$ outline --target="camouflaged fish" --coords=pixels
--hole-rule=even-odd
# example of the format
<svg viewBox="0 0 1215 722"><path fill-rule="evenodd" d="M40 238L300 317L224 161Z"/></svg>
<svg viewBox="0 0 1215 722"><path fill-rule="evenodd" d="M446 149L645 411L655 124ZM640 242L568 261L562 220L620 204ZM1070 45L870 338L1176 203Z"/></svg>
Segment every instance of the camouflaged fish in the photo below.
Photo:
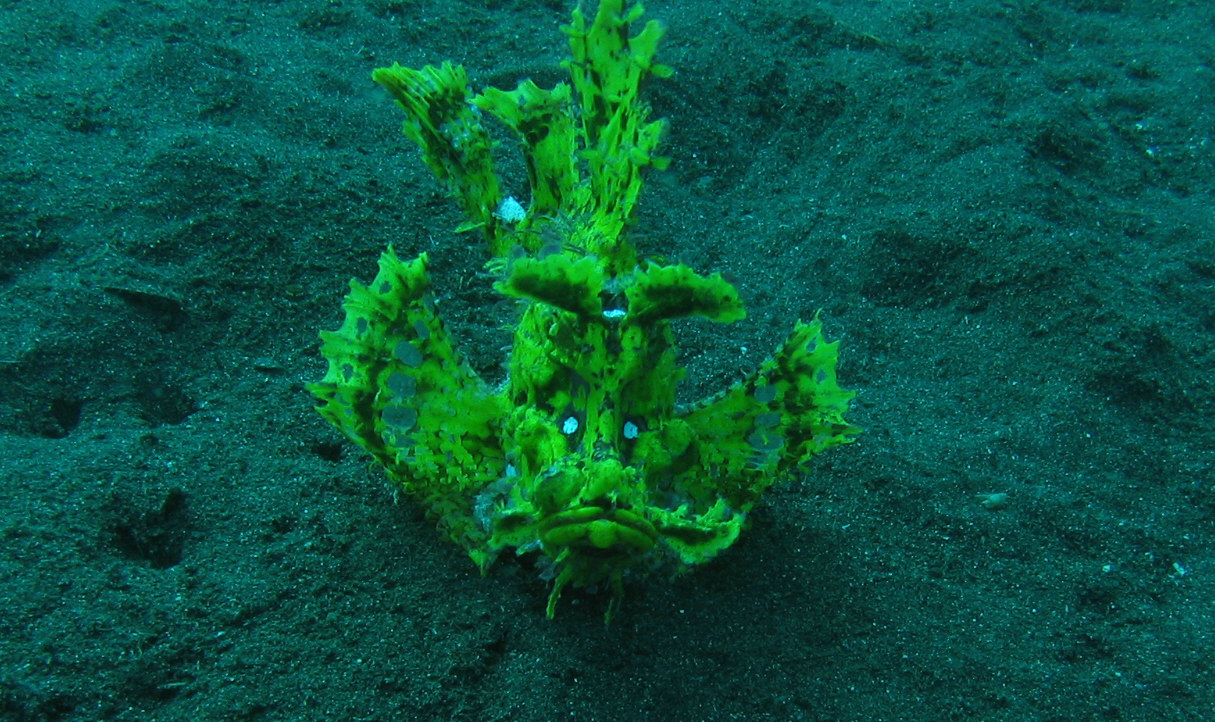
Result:
<svg viewBox="0 0 1215 722"><path fill-rule="evenodd" d="M668 77L671 70L653 62L663 28L653 20L631 38L629 27L643 12L639 4L625 12L622 0L602 0L592 24L576 9L568 27L570 81L545 90L526 79L510 92L492 88L473 95L464 68L447 63L415 70L395 65L372 74L405 112L404 134L421 147L424 161L460 202L467 217L460 230L478 230L488 241L499 292L523 302L504 386L491 388L463 360L437 314L429 287L426 254L404 262L390 248L380 257L378 274L368 287L352 281L340 329L320 334L329 372L311 388L321 414L374 458L485 571L502 552L536 555L543 576L553 581L546 614L552 618L563 587L612 590L608 619L620 605L625 577L677 573L707 561L734 543L762 492L828 448L851 441L860 430L843 419L853 394L836 385L837 343L824 342L819 320L797 324L784 345L751 376L711 400L683 409L675 404L675 385L684 373L676 362L670 319L695 316L728 323L745 317L737 291L718 274L702 276L688 267L638 259L627 234L645 170L665 168L668 159L655 155L664 128L638 96L647 76ZM518 136L531 187L527 207L503 194L492 163L492 143L480 120L494 115Z"/></svg>

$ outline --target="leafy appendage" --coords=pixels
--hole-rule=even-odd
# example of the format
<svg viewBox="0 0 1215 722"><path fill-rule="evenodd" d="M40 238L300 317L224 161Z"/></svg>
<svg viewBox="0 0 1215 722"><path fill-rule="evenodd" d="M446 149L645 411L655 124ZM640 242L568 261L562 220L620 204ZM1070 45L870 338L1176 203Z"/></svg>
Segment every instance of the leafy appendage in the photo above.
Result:
<svg viewBox="0 0 1215 722"><path fill-rule="evenodd" d="M326 377L308 388L319 401L318 412L373 457L404 490L420 499L453 538L470 549L484 545L484 534L472 525L471 498L479 490L503 474L505 463L499 432L506 410L505 399L491 391L458 355L436 312L429 291L425 254L409 263L400 261L390 247L381 257L379 273L368 287L352 281L344 307L347 316L337 332L322 332L322 354L330 361Z"/></svg>

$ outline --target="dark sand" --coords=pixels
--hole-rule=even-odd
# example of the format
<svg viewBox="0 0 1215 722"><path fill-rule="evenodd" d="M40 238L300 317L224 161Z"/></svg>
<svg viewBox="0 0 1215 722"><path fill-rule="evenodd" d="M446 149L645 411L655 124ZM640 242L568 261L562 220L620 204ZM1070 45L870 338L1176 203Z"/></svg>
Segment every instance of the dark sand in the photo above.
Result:
<svg viewBox="0 0 1215 722"><path fill-rule="evenodd" d="M775 490L738 546L686 578L630 584L622 613L605 629L603 597L568 591L554 622L543 618L547 587L528 564L507 560L485 578L312 410L302 385L322 375L316 331L337 326L346 280L371 277L381 248L430 253L445 315L475 367L498 379L514 308L494 295L472 237L453 234L459 215L398 132L401 116L368 77L378 64L463 61L478 85L558 81L570 2L555 0L30 1L0 1L4 93L0 107L0 448L2 454L0 716L7 720L763 720L1197 720L1215 717L1215 200L1215 5L1205 0L650 2L669 30L661 58L678 72L646 89L656 113L670 119L671 171L652 176L636 227L640 249L733 278L749 303L749 319L736 325L683 324L678 331L690 372L684 399L709 396L761 360L797 319L822 308L829 334L844 340L840 382L860 391L852 418L868 430L858 443L826 454L811 476ZM522 191L518 163L507 167L509 190Z"/></svg>

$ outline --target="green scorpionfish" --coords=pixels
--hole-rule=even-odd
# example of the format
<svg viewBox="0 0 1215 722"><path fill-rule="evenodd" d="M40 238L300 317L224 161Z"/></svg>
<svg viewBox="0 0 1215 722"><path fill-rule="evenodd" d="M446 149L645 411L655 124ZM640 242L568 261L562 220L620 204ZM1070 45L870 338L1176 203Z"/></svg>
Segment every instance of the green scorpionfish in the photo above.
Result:
<svg viewBox="0 0 1215 722"><path fill-rule="evenodd" d="M552 618L564 587L611 591L607 619L619 608L625 579L654 573L673 575L704 563L734 543L765 489L801 469L814 455L853 440L861 430L843 419L853 395L836 381L837 344L824 341L820 320L797 324L784 344L751 375L713 398L684 408L676 404L677 362L670 320L694 316L730 323L745 317L738 291L718 274L700 275L689 267L639 259L628 235L644 172L668 165L657 151L665 126L639 97L642 80L672 74L654 59L664 28L652 19L634 36L629 28L644 12L639 4L625 10L622 0L601 0L592 22L576 9L568 26L570 81L546 90L525 79L513 90L470 91L465 68L447 63L414 70L396 65L372 73L405 113L404 134L419 146L426 164L459 202L467 219L458 229L483 234L490 250L497 291L521 302L505 383L493 388L465 363L436 312L428 278L426 254L404 261L388 248L370 285L351 282L340 329L320 334L328 373L310 387L321 415L370 455L484 571L504 552L535 556L544 578L553 580L546 613ZM527 206L504 194L493 164L493 142L481 122L485 115L496 117L517 137L528 175Z"/></svg>

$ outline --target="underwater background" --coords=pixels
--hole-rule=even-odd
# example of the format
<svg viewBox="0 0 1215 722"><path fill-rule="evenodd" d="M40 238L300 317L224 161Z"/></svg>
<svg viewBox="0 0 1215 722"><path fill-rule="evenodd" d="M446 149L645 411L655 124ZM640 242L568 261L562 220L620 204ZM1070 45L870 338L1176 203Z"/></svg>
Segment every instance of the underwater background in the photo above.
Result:
<svg viewBox="0 0 1215 722"><path fill-rule="evenodd" d="M368 76L379 65L463 62L477 87L561 81L571 0L364 0L37 2L1 1L0 163L0 718L16 720L330 719L585 720L1197 720L1215 717L1215 4L1200 0L647 2L647 12L668 26L659 58L676 73L644 88L655 117L667 118L670 170L648 174L633 233L641 252L727 275L748 303L740 324L679 323L684 401L706 397L755 368L801 319L821 308L827 336L841 339L840 385L859 391L849 418L867 429L857 442L825 454L806 477L771 490L737 545L688 576L630 582L624 607L605 627L602 598L570 589L555 620L544 619L548 584L526 560L501 560L486 577L313 410L304 386L324 374L316 331L337 325L348 279L369 280L387 243L406 256L426 251L443 314L472 366L500 380L516 307L493 290L481 239L454 232L461 215L400 133L400 113ZM502 134L506 190L524 187L525 171Z"/></svg>

